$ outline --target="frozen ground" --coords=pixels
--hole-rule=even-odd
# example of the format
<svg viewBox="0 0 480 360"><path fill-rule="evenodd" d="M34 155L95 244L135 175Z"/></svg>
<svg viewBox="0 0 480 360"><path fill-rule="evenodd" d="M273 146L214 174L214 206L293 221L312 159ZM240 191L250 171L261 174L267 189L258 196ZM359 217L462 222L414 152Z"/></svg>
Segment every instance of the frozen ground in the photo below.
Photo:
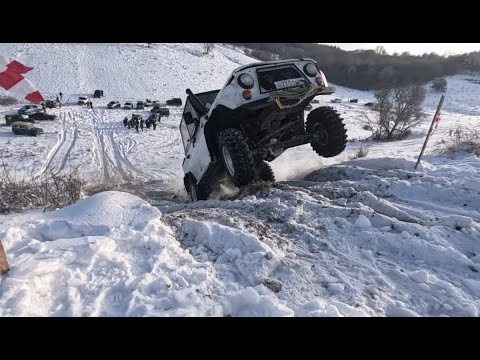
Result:
<svg viewBox="0 0 480 360"><path fill-rule="evenodd" d="M198 92L221 87L231 69L253 60L230 48L218 46L211 55L200 55L201 44L160 44L151 49L139 44L0 44L0 53L36 67L30 79L46 93L65 92L67 103L60 109L49 111L60 116L56 121L39 123L46 133L38 138L14 136L6 126L0 126L0 152L4 166L19 173L63 172L78 165L91 185L116 185L141 197L118 191L102 192L67 208L45 213L35 211L0 216L0 236L12 268L8 276L0 278L0 316L423 316L477 316L480 309L480 159L463 153L450 158L433 154L434 145L458 126L480 130L476 85L459 76L451 77L441 124L433 136L420 170L413 167L431 117L408 139L396 142L368 143L368 157L348 162L357 145L351 142L345 152L332 159L321 159L307 146L290 149L272 164L279 184L272 188L259 190L234 201L211 200L192 204L184 203L181 162L184 154L178 130L181 108L170 108L171 114L153 131L137 132L123 128L122 119L135 111L105 109L109 100L166 99L176 95L184 99L185 87ZM370 112L362 104L373 99L373 94L339 87L337 93L321 100L320 107L334 97L359 99L359 104L332 104L345 118L350 139L363 139L370 133L362 129L364 115ZM79 94L90 93L97 88L105 90L106 98L94 101L94 111L73 104ZM426 102L427 111L432 114L439 96L430 93ZM0 107L2 115L19 107ZM180 196L169 196L174 189Z"/></svg>
<svg viewBox="0 0 480 360"><path fill-rule="evenodd" d="M158 209L133 195L120 192L102 192L64 209L44 214L37 212L0 217L0 236L8 253L12 271L0 282L0 316L7 316L274 316L477 316L479 311L480 281L480 189L478 179L480 163L477 158L465 156L455 158L456 166L449 165L450 159L429 156L421 171L414 171L412 158L369 158L317 170L302 180L285 182L235 201L212 200L191 204L165 202Z"/></svg>

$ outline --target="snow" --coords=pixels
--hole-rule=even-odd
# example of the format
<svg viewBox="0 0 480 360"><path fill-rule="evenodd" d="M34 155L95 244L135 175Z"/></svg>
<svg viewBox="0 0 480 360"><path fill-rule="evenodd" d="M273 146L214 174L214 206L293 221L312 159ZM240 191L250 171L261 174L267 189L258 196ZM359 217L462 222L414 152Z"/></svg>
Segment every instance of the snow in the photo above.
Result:
<svg viewBox="0 0 480 360"><path fill-rule="evenodd" d="M345 152L334 158L319 158L308 145L288 150L271 164L278 182L275 187L262 188L230 201L214 199L188 204L183 188L181 163L184 155L178 127L182 108L170 108L171 116L163 118L156 131L146 130L142 133L125 129L121 121L133 111L105 108L110 100L166 99L176 96L185 99L184 90L203 91L221 87L232 69L253 60L231 47L217 45L210 55L201 55L201 44L155 44L152 49L140 44L0 44L0 53L35 67L28 78L46 93L67 93L67 105L49 112L59 115L59 120L39 123L46 133L38 138L14 136L9 128L0 125L0 151L4 166L17 171L17 175L65 172L78 165L89 185L116 189L90 196L69 207L52 211L33 210L18 214L0 215L0 237L12 270L0 279L0 316L415 316L478 316L480 308L480 160L472 154L437 155L438 143L459 126L480 131L477 84L462 80L473 75L450 76L441 124L434 132L418 170L414 166L440 95L429 92L425 107L430 116L405 141L366 143L369 151L366 158L350 160L356 143L349 143ZM349 139L364 139L370 134L362 128L362 118L371 111L362 104L373 99L372 93L339 87L337 92L313 107L327 104L337 109L346 120ZM91 94L96 88L104 90L106 97L95 101L93 111L73 104L79 94ZM21 105L1 108L2 115L17 109ZM328 103L334 97L344 98L342 104ZM344 102L351 98L359 98L359 104Z"/></svg>
<svg viewBox="0 0 480 360"><path fill-rule="evenodd" d="M363 215L359 215L359 216L355 222L355 226L356 226L362 229L368 229L372 227L371 223L368 219L368 218Z"/></svg>

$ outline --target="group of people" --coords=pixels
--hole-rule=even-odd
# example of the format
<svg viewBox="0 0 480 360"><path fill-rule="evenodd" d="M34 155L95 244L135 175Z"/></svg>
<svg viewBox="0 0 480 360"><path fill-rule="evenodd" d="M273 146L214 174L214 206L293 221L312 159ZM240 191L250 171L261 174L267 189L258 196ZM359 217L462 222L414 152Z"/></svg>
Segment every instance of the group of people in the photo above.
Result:
<svg viewBox="0 0 480 360"><path fill-rule="evenodd" d="M145 127L149 130L151 126L154 130L156 130L157 124L156 118L150 119L152 120L148 119L144 122L143 118L137 119L139 118L132 118L130 121L126 116L123 121L124 127L128 127L128 129L135 128L138 133L139 131L139 127L143 133L144 126Z"/></svg>

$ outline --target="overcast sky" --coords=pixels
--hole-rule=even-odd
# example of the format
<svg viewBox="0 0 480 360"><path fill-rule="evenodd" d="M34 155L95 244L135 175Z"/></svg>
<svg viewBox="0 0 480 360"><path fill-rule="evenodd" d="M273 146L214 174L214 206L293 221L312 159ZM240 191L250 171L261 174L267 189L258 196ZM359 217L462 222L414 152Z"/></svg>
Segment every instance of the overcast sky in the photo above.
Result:
<svg viewBox="0 0 480 360"><path fill-rule="evenodd" d="M434 52L440 55L444 55L447 52L454 54L471 52L480 50L480 43L323 43L326 45L330 45L337 46L345 50L368 49L374 49L381 44L389 54L396 52L401 53L407 51L414 55L418 55L420 54Z"/></svg>

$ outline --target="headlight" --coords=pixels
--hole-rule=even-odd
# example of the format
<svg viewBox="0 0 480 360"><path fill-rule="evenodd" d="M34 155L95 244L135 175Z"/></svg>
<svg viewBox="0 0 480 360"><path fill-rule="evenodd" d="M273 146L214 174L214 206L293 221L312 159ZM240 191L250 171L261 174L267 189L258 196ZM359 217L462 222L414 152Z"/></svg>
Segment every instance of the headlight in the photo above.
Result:
<svg viewBox="0 0 480 360"><path fill-rule="evenodd" d="M304 71L307 75L311 77L315 77L318 72L316 65L312 63L309 63L304 66Z"/></svg>
<svg viewBox="0 0 480 360"><path fill-rule="evenodd" d="M245 74L241 74L238 79L238 82L241 87L245 89L249 89L253 88L254 84L254 80L253 77L248 74L244 73Z"/></svg>

